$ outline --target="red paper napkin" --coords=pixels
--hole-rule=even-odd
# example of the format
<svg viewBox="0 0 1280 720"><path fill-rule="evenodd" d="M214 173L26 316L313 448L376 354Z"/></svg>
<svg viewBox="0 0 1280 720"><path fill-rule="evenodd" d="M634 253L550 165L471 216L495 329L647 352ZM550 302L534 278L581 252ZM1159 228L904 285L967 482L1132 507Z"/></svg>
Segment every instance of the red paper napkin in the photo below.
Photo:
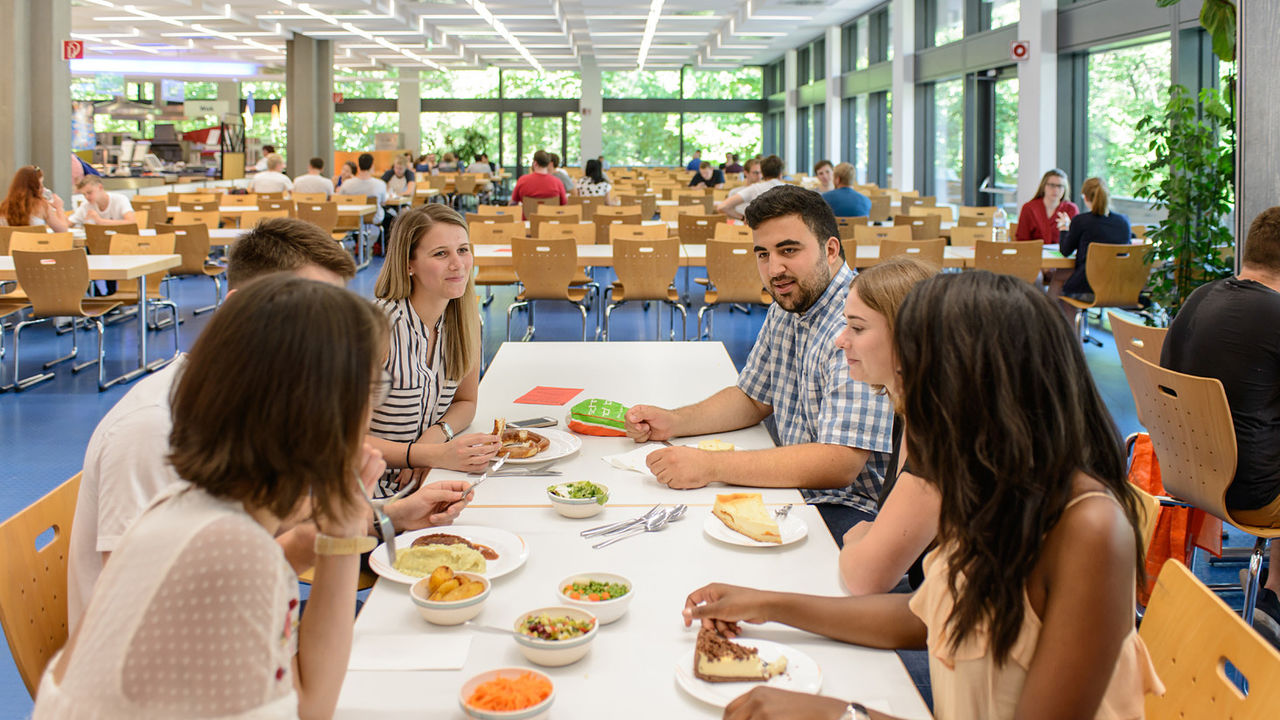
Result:
<svg viewBox="0 0 1280 720"><path fill-rule="evenodd" d="M562 406L582 392L582 389L541 386L537 386L514 401L515 403L528 404Z"/></svg>

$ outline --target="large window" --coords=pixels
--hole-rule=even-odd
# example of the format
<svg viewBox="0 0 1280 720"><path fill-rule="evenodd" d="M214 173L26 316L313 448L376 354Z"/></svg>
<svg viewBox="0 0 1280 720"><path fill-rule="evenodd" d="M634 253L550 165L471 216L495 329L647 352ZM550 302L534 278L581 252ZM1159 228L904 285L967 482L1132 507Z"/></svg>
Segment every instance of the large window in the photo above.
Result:
<svg viewBox="0 0 1280 720"><path fill-rule="evenodd" d="M442 71L426 70L420 72L420 93L422 98L498 99L499 69L494 67L483 70L446 70Z"/></svg>
<svg viewBox="0 0 1280 720"><path fill-rule="evenodd" d="M1170 82L1171 47L1168 40L1153 43L1091 53L1088 59L1088 85L1087 118L1088 136L1087 175L1101 177L1108 185L1113 197L1134 198L1136 188L1134 173L1151 159L1144 140L1138 136L1136 125L1143 116L1156 112L1165 100ZM1077 190L1085 178L1072 178L1073 193L1078 197Z"/></svg>
<svg viewBox="0 0 1280 720"><path fill-rule="evenodd" d="M1017 23L1020 17L1020 0L980 0L980 29L985 30L998 28Z"/></svg>
<svg viewBox="0 0 1280 720"><path fill-rule="evenodd" d="M848 160L854 169L854 178L856 183L863 184L867 182L869 166L869 143L867 105L867 95L860 95L843 101L845 105L847 138L846 143Z"/></svg>
<svg viewBox="0 0 1280 720"><path fill-rule="evenodd" d="M465 156L462 161L464 165L471 163L473 155L481 152L488 153L491 159L498 163L498 113L457 113L423 112L420 118L420 130L422 134L422 147L424 152L435 152L441 158L446 151ZM510 150L514 154L514 144Z"/></svg>
<svg viewBox="0 0 1280 720"><path fill-rule="evenodd" d="M727 153L737 153L741 162L760 153L762 146L762 115L758 113L689 113L684 116L684 140L687 155L694 148L703 149L703 159L717 163Z"/></svg>
<svg viewBox="0 0 1280 720"><path fill-rule="evenodd" d="M932 42L932 46L941 46L962 39L964 32L964 8L965 0L933 0L934 21Z"/></svg>
<svg viewBox="0 0 1280 720"><path fill-rule="evenodd" d="M933 193L939 203L961 204L963 200L962 188L964 143L963 126L963 79L934 83L934 119L935 123Z"/></svg>
<svg viewBox="0 0 1280 720"><path fill-rule="evenodd" d="M581 98L581 79L579 73L572 71L550 71L543 73L535 71L503 71L502 76L502 96L508 98Z"/></svg>
<svg viewBox="0 0 1280 720"><path fill-rule="evenodd" d="M892 92L887 90L884 94L885 100L885 134L882 141L885 147L885 162L883 172L885 179L884 187L894 187L893 182L893 151L892 147L893 127L893 115Z"/></svg>
<svg viewBox="0 0 1280 720"><path fill-rule="evenodd" d="M393 133L399 131L399 115L395 112L360 112L358 113L335 113L333 131L334 150L339 151L370 151L375 149L376 135L380 133Z"/></svg>
<svg viewBox="0 0 1280 720"><path fill-rule="evenodd" d="M606 71L601 73L603 97L614 98L674 98L680 95L681 71Z"/></svg>
<svg viewBox="0 0 1280 720"><path fill-rule="evenodd" d="M204 81L188 81L184 83L184 98L188 100L201 99L216 99L218 95L217 83Z"/></svg>
<svg viewBox="0 0 1280 720"><path fill-rule="evenodd" d="M398 86L399 80L394 69L389 72L383 71L370 71L348 70L334 76L333 92L343 94L344 100L350 98L376 98L393 99L398 97Z"/></svg>
<svg viewBox="0 0 1280 720"><path fill-rule="evenodd" d="M676 113L604 113L603 118L603 143L605 159L612 165L653 165L672 166L680 164L680 115Z"/></svg>
<svg viewBox="0 0 1280 720"><path fill-rule="evenodd" d="M995 123L994 146L994 176L991 181L996 187L1007 189L1016 189L1019 168L1018 139L1018 104L1019 82L1017 76L998 80L994 85L995 107L994 111ZM1008 212L1017 213L1016 195L981 197L980 202L986 203L994 198L1002 198Z"/></svg>
<svg viewBox="0 0 1280 720"><path fill-rule="evenodd" d="M683 75L683 94L686 99L758 99L763 97L763 69L758 66L750 66L731 71L699 71L686 68Z"/></svg>

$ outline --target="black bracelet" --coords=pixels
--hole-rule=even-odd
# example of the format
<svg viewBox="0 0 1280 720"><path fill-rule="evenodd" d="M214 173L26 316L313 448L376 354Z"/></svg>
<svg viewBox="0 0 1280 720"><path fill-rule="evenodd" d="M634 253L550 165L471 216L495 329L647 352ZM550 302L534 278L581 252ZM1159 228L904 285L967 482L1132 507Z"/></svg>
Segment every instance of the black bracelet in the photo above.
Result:
<svg viewBox="0 0 1280 720"><path fill-rule="evenodd" d="M406 443L405 459L404 464L404 468L412 469L412 465L410 463L410 452L412 445L411 441L410 443Z"/></svg>

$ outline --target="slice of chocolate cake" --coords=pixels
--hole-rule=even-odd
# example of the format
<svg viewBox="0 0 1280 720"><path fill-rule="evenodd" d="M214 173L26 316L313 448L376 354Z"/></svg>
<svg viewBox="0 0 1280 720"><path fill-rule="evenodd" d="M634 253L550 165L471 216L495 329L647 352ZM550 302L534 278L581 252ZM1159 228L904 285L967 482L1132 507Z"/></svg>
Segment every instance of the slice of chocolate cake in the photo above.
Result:
<svg viewBox="0 0 1280 720"><path fill-rule="evenodd" d="M766 663L759 657L756 649L735 643L713 630L703 627L697 637L693 672L696 677L707 682L757 682L767 680L786 671L787 663L785 656L780 656L774 663Z"/></svg>

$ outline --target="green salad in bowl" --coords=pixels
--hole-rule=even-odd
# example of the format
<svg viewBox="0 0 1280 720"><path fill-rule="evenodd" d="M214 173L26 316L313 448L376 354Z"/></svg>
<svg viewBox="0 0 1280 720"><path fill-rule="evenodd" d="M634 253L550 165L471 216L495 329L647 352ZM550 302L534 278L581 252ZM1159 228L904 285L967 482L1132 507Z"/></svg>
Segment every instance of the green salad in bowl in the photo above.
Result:
<svg viewBox="0 0 1280 720"><path fill-rule="evenodd" d="M547 494L553 508L561 515L571 518L584 518L594 516L602 511L609 498L609 491L606 486L588 481L577 481L547 486Z"/></svg>

